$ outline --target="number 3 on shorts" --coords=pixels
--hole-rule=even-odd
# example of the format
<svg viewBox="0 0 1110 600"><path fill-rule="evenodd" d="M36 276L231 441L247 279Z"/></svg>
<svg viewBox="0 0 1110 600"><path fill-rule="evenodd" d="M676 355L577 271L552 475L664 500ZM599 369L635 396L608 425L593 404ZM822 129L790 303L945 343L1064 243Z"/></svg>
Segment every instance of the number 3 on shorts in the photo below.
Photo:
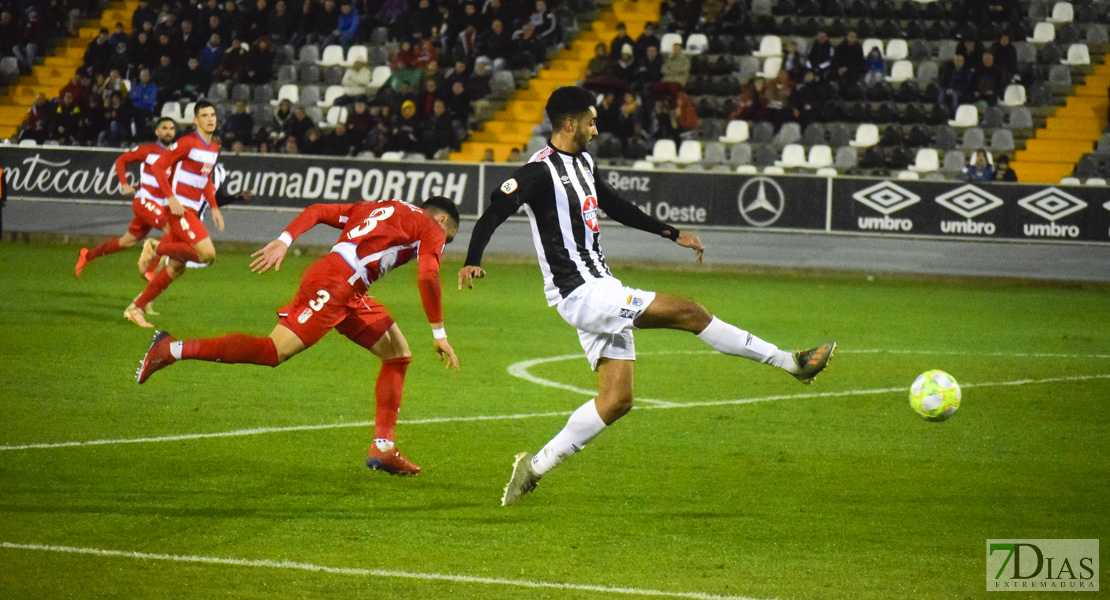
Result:
<svg viewBox="0 0 1110 600"><path fill-rule="evenodd" d="M314 311L320 311L330 298L330 294L325 290L317 290L318 299L309 302L309 307Z"/></svg>

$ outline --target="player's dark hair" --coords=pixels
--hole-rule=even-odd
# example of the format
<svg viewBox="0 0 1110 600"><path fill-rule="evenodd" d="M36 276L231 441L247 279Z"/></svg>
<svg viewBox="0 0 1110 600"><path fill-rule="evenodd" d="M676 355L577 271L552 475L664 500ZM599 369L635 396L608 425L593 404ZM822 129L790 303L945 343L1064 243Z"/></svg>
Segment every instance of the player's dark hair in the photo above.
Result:
<svg viewBox="0 0 1110 600"><path fill-rule="evenodd" d="M595 98L593 93L583 88L571 86L566 86L556 89L550 96L545 109L554 130L558 131L563 129L563 122L568 118L576 118L588 111L590 107L595 106Z"/></svg>
<svg viewBox="0 0 1110 600"><path fill-rule="evenodd" d="M172 122L176 125L176 121L173 119L169 117L161 117L156 121L155 128L159 127L162 123L167 121Z"/></svg>
<svg viewBox="0 0 1110 600"><path fill-rule="evenodd" d="M207 108L211 108L215 110L214 106L211 102L204 100L196 102L194 109L194 115L197 115L202 109Z"/></svg>
<svg viewBox="0 0 1110 600"><path fill-rule="evenodd" d="M454 202L447 198L442 196L431 196L422 203L421 208L426 210L430 209L435 211L439 211L453 219L457 225L460 221L460 217L458 209Z"/></svg>

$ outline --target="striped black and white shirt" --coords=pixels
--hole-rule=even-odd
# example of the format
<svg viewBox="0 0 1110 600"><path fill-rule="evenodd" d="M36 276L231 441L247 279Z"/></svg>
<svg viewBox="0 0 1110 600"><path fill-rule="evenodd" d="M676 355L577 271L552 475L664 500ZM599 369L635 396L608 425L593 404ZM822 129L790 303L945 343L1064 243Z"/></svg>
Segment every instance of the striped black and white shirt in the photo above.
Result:
<svg viewBox="0 0 1110 600"><path fill-rule="evenodd" d="M678 230L644 213L632 203L620 197L614 189L599 176L593 158L585 152L570 155L549 145L537 153L491 194L489 207L476 224L469 246L466 265L479 266L486 246L498 226L523 206L530 220L538 260L544 278L545 292L549 305L554 305L587 281L612 276L605 262L600 243L599 209L619 223L675 240L679 234Z"/></svg>

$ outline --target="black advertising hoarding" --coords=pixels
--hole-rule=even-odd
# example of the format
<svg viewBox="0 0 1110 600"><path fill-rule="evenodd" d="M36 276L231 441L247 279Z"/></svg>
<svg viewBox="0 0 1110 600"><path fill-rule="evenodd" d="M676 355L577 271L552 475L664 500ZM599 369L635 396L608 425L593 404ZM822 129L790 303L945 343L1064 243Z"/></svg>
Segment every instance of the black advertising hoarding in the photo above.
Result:
<svg viewBox="0 0 1110 600"><path fill-rule="evenodd" d="M650 171L623 169L602 169L599 176L622 196L659 220L680 226L717 226L743 228L826 231L828 179L812 177L773 177L710 173L691 174L674 171ZM486 190L495 190L512 175L516 167L498 165L486 167Z"/></svg>
<svg viewBox="0 0 1110 600"><path fill-rule="evenodd" d="M219 162L228 170L224 190L232 195L247 188L255 194L251 205L301 207L320 202L348 202L386 198L394 198L416 203L430 195L444 195L458 204L462 214L476 215L478 211L479 169L477 165L444 163L368 161L360 159L266 155L241 155L221 154ZM131 201L121 196L121 189L113 164L121 150L0 147L0 163L4 169L4 181L12 197L26 198ZM138 168L133 164L128 170L128 181L137 186Z"/></svg>
<svg viewBox="0 0 1110 600"><path fill-rule="evenodd" d="M834 180L831 229L836 232L907 235L944 238L948 237L1037 241L1065 241L1110 242L1110 194L1107 187L1026 185L994 183L965 183L918 181L903 181L845 178Z"/></svg>

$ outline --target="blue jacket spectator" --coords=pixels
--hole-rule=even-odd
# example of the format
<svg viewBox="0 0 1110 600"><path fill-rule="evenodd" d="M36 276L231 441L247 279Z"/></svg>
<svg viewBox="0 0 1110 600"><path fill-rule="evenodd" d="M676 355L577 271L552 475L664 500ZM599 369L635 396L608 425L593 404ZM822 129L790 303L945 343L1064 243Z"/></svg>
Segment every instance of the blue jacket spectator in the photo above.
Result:
<svg viewBox="0 0 1110 600"><path fill-rule="evenodd" d="M358 12L353 10L349 3L344 3L341 7L340 14L338 18L339 42L343 45L345 49L350 47L355 41L360 23L360 18Z"/></svg>
<svg viewBox="0 0 1110 600"><path fill-rule="evenodd" d="M138 82L133 82L129 95L132 105L138 110L153 113L157 104L158 88L155 84L151 82L151 74L149 69L143 68L140 73L140 77Z"/></svg>
<svg viewBox="0 0 1110 600"><path fill-rule="evenodd" d="M199 56L199 60L201 68L210 72L214 71L218 66L224 55L225 50L222 46L219 34L213 33L208 43L202 49Z"/></svg>

